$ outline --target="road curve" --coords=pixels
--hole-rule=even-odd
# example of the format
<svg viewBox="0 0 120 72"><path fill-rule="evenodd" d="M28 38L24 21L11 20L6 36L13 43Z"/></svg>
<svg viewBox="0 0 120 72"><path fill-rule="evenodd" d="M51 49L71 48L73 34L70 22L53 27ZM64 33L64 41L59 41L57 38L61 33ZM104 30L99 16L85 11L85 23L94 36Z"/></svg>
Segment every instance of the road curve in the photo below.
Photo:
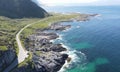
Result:
<svg viewBox="0 0 120 72"><path fill-rule="evenodd" d="M11 70L20 63L24 61L28 56L28 51L26 51L24 47L23 47L21 42L20 39L20 35L22 31L31 25L32 25L44 20L45 19L41 20L38 20L40 21L34 22L32 23L27 25L20 30L16 35L16 40L19 50L18 57L14 60L12 64L7 67L3 72L10 72L10 70Z"/></svg>

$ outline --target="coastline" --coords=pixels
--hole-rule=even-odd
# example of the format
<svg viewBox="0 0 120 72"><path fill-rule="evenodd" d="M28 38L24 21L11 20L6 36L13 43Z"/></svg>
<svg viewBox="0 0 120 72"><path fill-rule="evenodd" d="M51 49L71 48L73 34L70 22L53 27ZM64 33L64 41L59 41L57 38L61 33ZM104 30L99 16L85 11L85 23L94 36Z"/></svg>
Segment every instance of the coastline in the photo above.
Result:
<svg viewBox="0 0 120 72"><path fill-rule="evenodd" d="M72 19L54 22L51 24L46 28L40 29L36 29L36 32L33 34L28 36L25 40L25 47L27 50L28 51L32 52L32 62L34 65L35 66L33 70L34 71L51 72L57 72L61 71L63 72L64 68L68 68L70 63L75 62L75 58L76 59L78 58L75 53L77 51L73 50L75 51L70 51L68 47L67 48L64 44L58 43L54 43L54 40L57 39L62 39L62 36L55 32L60 31L58 32L66 31L70 29L71 29L71 25L62 25L62 22L68 22L81 21L85 21L90 20L88 19L92 16L96 16L93 14L94 15L84 14L85 15L80 14L82 15L75 17L77 18L72 18ZM21 68L25 68L23 67L25 66L21 67ZM20 68L17 70L16 68L17 72ZM29 68L29 65L28 66Z"/></svg>
<svg viewBox="0 0 120 72"><path fill-rule="evenodd" d="M70 49L71 48L66 45L62 43L59 44L63 45L61 46L67 49L66 51L59 52L62 54L67 54L68 56L68 58L66 59L64 64L58 72L63 72L67 70L65 69L69 69L70 65L72 65L72 63L77 62L79 60L76 54L74 53L78 51L74 50L73 51ZM51 41L52 42L54 43L56 39L61 40L62 40L62 35L58 34L56 34L60 36L59 37ZM70 27L69 29L63 30L66 31L67 31L71 29ZM69 61L68 63L68 59L70 59ZM80 54L82 54L81 52Z"/></svg>
<svg viewBox="0 0 120 72"><path fill-rule="evenodd" d="M76 54L74 53L78 51L75 50L71 51L69 47L62 43L59 44L63 45L61 46L67 49L66 51L59 52L62 54L67 54L68 56L68 58L66 59L64 64L58 72L63 72L70 67L71 64L78 61L79 60ZM68 22L81 21L85 21L90 20L88 19L89 17L85 20L77 20L75 19L71 21L72 20L68 21L61 21L61 23L64 22ZM57 34L59 37L53 40L50 41L54 43L56 39L61 40L62 40L62 34L61 36L58 32ZM95 15L90 15L90 18L93 17L95 17L99 15L97 14L93 14ZM70 28L64 30L62 31L67 31L71 29L71 26ZM67 59L70 58L70 61L68 63ZM80 52L81 55L86 56L84 54Z"/></svg>
<svg viewBox="0 0 120 72"><path fill-rule="evenodd" d="M67 54L69 56L65 59L65 62L62 66L57 72L64 72L66 69L69 69L70 65L72 65L72 63L74 63L80 60L78 58L76 54L78 52L75 50L71 51L69 47L62 43L60 43L63 48L67 49L65 51L61 51L60 54ZM71 25L68 24L68 25L62 25L63 22L74 22L74 21L78 21L81 22L81 21L87 21L90 20L91 17L95 17L98 16L98 14L91 14L91 15L88 15L84 17L83 15L83 19L81 17L75 18L71 20L68 20L68 21L60 21L60 22L56 22L50 25L50 28L52 25L54 26L53 29L51 28L50 29L54 30L56 32L56 31L60 31L60 32L67 31L71 29ZM59 34L59 33L56 33L58 36L56 39L53 39L49 41L52 42L54 44L55 43L55 40L59 39L59 40L62 40L62 35ZM80 55L85 56L83 53L79 52ZM62 28L61 27L59 28L59 25L62 26ZM70 61L68 62L68 59L70 59ZM58 26L58 29L56 29L57 26ZM56 26L56 25L58 25ZM55 27L55 28L54 27ZM49 31L49 30L48 30Z"/></svg>
<svg viewBox="0 0 120 72"><path fill-rule="evenodd" d="M74 53L78 51L75 50L71 51L69 47L62 43L61 42L62 46L63 47L67 49L68 50L64 51L63 51L59 53L66 54L69 56L67 57L71 59L70 60L68 63L67 59L64 64L58 72L63 72L70 67L70 66L73 62L77 62L79 60L76 54ZM77 19L70 21L72 20L68 21L61 21L61 23L64 22L72 22L77 21L81 22L82 21L86 21L90 19L92 17L96 17L101 15L97 14L92 14L94 15L90 15L90 17L89 17L85 20L77 20ZM58 39L62 40L62 35L58 34L60 36L54 40L50 41L54 43L55 40ZM62 31L67 31L71 29L71 26L70 28L64 30ZM81 55L85 56L85 58L86 58L85 54L84 54L80 52Z"/></svg>

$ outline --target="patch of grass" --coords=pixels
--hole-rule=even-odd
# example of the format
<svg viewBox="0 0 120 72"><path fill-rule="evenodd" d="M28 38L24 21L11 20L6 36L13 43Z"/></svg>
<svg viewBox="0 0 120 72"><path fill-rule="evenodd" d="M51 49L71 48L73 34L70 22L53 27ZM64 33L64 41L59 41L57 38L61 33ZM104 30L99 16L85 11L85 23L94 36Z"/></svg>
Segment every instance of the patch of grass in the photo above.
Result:
<svg viewBox="0 0 120 72"><path fill-rule="evenodd" d="M38 56L41 56L39 55L43 52L39 51L37 51L34 53Z"/></svg>
<svg viewBox="0 0 120 72"><path fill-rule="evenodd" d="M5 51L9 49L5 46L0 46L0 50Z"/></svg>

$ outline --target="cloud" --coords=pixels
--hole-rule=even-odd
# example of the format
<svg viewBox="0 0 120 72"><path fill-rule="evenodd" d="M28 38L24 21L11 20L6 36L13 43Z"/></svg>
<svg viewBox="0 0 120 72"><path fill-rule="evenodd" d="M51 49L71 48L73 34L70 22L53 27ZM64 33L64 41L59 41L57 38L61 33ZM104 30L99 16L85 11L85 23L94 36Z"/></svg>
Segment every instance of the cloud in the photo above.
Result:
<svg viewBox="0 0 120 72"><path fill-rule="evenodd" d="M100 0L35 0L41 4L47 5L50 6L54 5L52 6L57 5L61 5L75 3L73 4L78 3L90 3L95 2Z"/></svg>
<svg viewBox="0 0 120 72"><path fill-rule="evenodd" d="M100 6L101 5L120 5L120 0L31 0L33 1L39 5L48 6L55 6L59 5L64 6L77 5L86 6L91 5L89 6L94 5L92 6L96 5Z"/></svg>

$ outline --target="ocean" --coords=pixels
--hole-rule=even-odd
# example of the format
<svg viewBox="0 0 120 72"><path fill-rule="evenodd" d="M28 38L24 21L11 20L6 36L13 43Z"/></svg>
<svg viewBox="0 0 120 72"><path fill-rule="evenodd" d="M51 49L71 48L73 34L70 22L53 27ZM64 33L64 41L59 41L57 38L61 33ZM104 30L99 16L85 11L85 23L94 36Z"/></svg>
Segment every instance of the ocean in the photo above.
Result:
<svg viewBox="0 0 120 72"><path fill-rule="evenodd" d="M59 12L63 13L76 12L87 14L99 14L101 15L90 19L89 21L81 22L64 22L61 24L69 24L73 26L68 30L61 32L56 32L61 36L53 42L56 43L61 43L71 51L67 52L72 58L73 59L72 62L67 65L64 66L61 71L68 72L120 72L120 6L76 6L62 7L59 6L55 7L44 7L47 11L52 12Z"/></svg>

